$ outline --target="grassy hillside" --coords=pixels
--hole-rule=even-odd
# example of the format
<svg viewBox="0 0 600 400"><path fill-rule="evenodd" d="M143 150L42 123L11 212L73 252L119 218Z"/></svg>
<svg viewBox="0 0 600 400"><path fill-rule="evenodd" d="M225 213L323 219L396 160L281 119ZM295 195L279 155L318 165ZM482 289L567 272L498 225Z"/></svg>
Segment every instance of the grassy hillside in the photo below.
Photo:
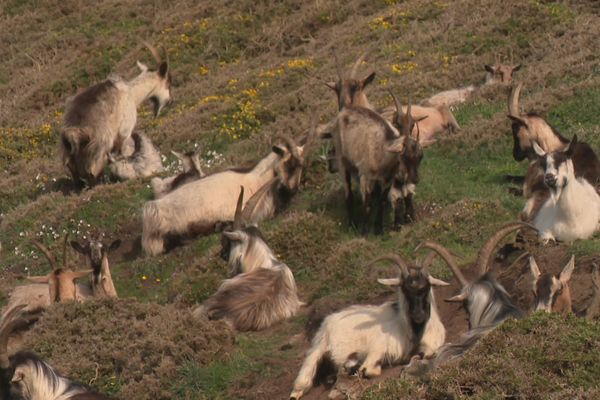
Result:
<svg viewBox="0 0 600 400"><path fill-rule="evenodd" d="M525 82L521 103L526 111L537 111L569 138L574 134L600 151L600 60L600 8L596 1L490 0L431 1L427 0L235 1L179 1L163 2L103 0L92 6L77 0L5 0L0 7L0 243L1 292L4 297L23 275L47 272L48 266L28 242L36 237L58 254L63 234L82 240L99 234L124 240L121 249L110 258L116 287L121 296L161 307L187 308L211 295L228 272L219 256L219 237L202 237L159 257L147 258L140 251L141 206L152 197L148 179L106 184L74 194L58 154L58 131L66 99L78 90L116 73L128 79L137 75L136 59L152 65L151 57L141 44L142 39L167 49L171 65L174 102L155 120L147 104L139 111L137 130L148 135L162 151L169 175L179 168L169 151L200 148L207 171L254 162L268 151L272 136L279 132L299 134L308 127L315 111L324 122L335 115L337 106L333 93L319 81L337 77L333 53L347 69L364 50L371 50L359 74L378 73L367 93L371 102L379 106L391 104L387 90L419 101L439 91L483 81L483 65L498 61L524 63L515 80ZM301 189L287 212L260 226L273 249L294 271L302 299L309 303L300 315L265 332L236 335L236 346L229 355L199 362L194 357L175 365L171 387L153 395L159 398L211 399L220 398L286 398L308 343L301 334L318 314L353 302L379 302L392 294L376 284L376 273L363 268L372 257L391 250L408 255L422 239L433 239L462 255L462 263L467 268L485 239L504 223L517 217L524 200L509 193L503 175L523 173L527 167L512 160L512 137L506 113L507 86L485 87L454 113L462 129L426 150L415 200L420 221L379 237L360 237L345 221L342 184L340 176L328 174L321 157L328 149L325 143L313 153ZM549 270L559 271L572 252L579 258L573 281L575 312L584 310L590 297L589 271L600 253L600 236L573 244L531 249ZM108 393L119 395L108 379L94 379L94 365L75 369L68 359L54 356L52 332L60 313L40 322L41 339L29 343L60 369ZM525 264L502 272L501 280L525 310L531 307L530 280ZM552 319L558 336L580 326L575 319ZM396 398L403 392L393 384L367 398ZM467 325L454 321L448 327L450 339L456 339ZM578 393L580 380L558 380L568 393ZM431 271L437 277L451 279L450 273L440 262ZM482 399L500 396L492 388L481 386ZM112 372L124 388L127 378L115 367ZM598 363L573 364L583 374ZM453 306L443 318L451 319L463 312ZM597 322L589 324L590 334L597 339ZM148 365L149 379L161 372ZM500 344L511 340L508 334L496 338ZM326 395L315 388L312 399ZM535 348L534 338L523 344ZM560 358L561 347L551 349Z"/></svg>

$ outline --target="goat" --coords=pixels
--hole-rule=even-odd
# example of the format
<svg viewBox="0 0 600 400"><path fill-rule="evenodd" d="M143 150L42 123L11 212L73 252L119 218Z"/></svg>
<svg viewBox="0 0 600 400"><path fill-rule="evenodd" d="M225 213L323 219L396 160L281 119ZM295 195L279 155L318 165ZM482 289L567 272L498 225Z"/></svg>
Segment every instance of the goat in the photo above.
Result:
<svg viewBox="0 0 600 400"><path fill-rule="evenodd" d="M165 178L155 177L151 179L151 186L154 194L154 198L158 199L187 183L197 180L205 176L200 164L199 151L182 153L171 151L171 153L179 159L183 168L182 172L177 175Z"/></svg>
<svg viewBox="0 0 600 400"><path fill-rule="evenodd" d="M154 104L154 116L157 117L162 109L171 99L170 89L171 81L168 61L162 61L156 49L145 43L158 63L158 71L149 71L147 66L137 61L141 73L129 82L119 78L110 78L84 90L68 100L63 118L61 130L61 147L63 164L68 168L75 184L80 186L85 182L91 186L95 185L107 162L109 153L114 152L121 154L122 145L130 136L135 126L137 118L137 106L149 99Z"/></svg>
<svg viewBox="0 0 600 400"><path fill-rule="evenodd" d="M129 156L115 156L109 153L108 158L110 163L109 168L112 174L122 181L131 179L148 177L162 171L163 167L160 153L157 148L153 145L150 139L145 135L134 132L131 136L133 139L135 148L133 153Z"/></svg>
<svg viewBox="0 0 600 400"><path fill-rule="evenodd" d="M81 254L87 257L92 271L91 287L93 296L99 298L117 298L118 295L113 282L108 259L108 254L120 247L121 243L119 239L115 240L108 245L99 240L91 240L84 245L74 241L70 242L72 248Z"/></svg>
<svg viewBox="0 0 600 400"><path fill-rule="evenodd" d="M533 256L530 256L529 261L530 271L533 278L533 290L535 301L535 311L555 312L563 314L567 314L572 312L571 292L568 284L571 278L575 265L575 258L573 255L558 276L554 276L548 273L542 273Z"/></svg>
<svg viewBox="0 0 600 400"><path fill-rule="evenodd" d="M443 91L432 96L421 103L423 105L432 107L445 106L450 107L457 104L463 103L477 90L483 86L496 84L500 83L504 84L508 84L512 82L512 75L521 68L521 64L512 66L499 64L493 66L485 65L486 75L483 84L479 85L470 85L462 88Z"/></svg>
<svg viewBox="0 0 600 400"><path fill-rule="evenodd" d="M360 374L367 377L373 377L381 374L382 363L396 364L406 360L415 353L423 353L426 357L434 354L445 338L445 329L439 317L432 288L434 286L444 286L448 284L429 275L428 270L429 265L424 263L420 265L410 264L401 256L393 254L374 259L370 264L383 260L389 260L395 263L398 269L398 278L386 279L377 279L380 283L389 286L397 286L398 301L387 302L378 306L370 305L357 305L348 307L325 318L315 336L294 384L290 399L299 399L312 385L318 366L326 361L331 361L338 369L341 365L351 369L361 362Z"/></svg>
<svg viewBox="0 0 600 400"><path fill-rule="evenodd" d="M296 284L292 273L288 266L277 259L265 241L257 227L253 225L244 225L242 207L244 190L242 186L237 203L232 231L223 231L223 250L227 249L229 266L234 277L223 282L215 293L194 311L194 315L205 314L211 319L225 318L238 331L262 330L277 322L294 316L302 304L298 298Z"/></svg>
<svg viewBox="0 0 600 400"><path fill-rule="evenodd" d="M540 168L543 172L545 185L549 188L550 195L533 218L533 223L539 231L541 239L545 242L552 240L569 241L588 238L598 229L600 218L600 198L596 188L600 180L600 162L591 147L585 143L578 143L576 134L564 151L546 152L534 142L533 146L536 153L540 158ZM575 165L579 166L579 177L575 173Z"/></svg>
<svg viewBox="0 0 600 400"><path fill-rule="evenodd" d="M19 306L4 317L0 326L0 398L4 399L39 400L110 400L110 398L95 392L83 385L72 381L61 375L49 364L32 352L21 351L9 356L8 347L9 336L17 330L31 322L31 316L26 316L23 311L23 306Z"/></svg>
<svg viewBox="0 0 600 400"><path fill-rule="evenodd" d="M414 251L426 248L438 253L450 268L462 287L460 294L445 300L451 302L461 302L466 310L469 317L469 330L464 336L461 342L457 344L448 343L440 348L436 357L430 360L413 360L406 370L409 374L421 373L428 371L453 358L461 356L481 338L509 317L522 318L524 314L512 301L504 287L488 272L494 250L503 238L514 231L523 228L536 229L529 224L520 221L510 223L502 227L492 235L480 250L474 267L478 274L472 282L468 282L457 265L451 253L440 244L430 241L424 241Z"/></svg>
<svg viewBox="0 0 600 400"><path fill-rule="evenodd" d="M213 232L217 223L233 220L233 210L227 206L227 199L232 199L230 205L238 194L237 189L243 185L250 196L277 176L290 193L294 193L299 186L304 165L304 146L298 146L292 138L282 135L278 136L284 141L285 146L273 145L271 153L258 162L255 166L249 169L231 169L210 175L180 187L159 199L147 202L143 208L143 222L142 245L147 254L156 255L165 252L165 240L174 237L192 237L202 233Z"/></svg>

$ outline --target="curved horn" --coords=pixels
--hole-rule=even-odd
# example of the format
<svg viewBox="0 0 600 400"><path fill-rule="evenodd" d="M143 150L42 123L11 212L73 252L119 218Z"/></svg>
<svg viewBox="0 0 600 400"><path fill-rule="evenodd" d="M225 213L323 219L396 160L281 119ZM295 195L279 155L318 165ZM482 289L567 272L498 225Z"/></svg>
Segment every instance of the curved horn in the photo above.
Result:
<svg viewBox="0 0 600 400"><path fill-rule="evenodd" d="M390 95L393 99L395 106L397 115L396 119L396 123L400 126L401 126L401 121L404 114L403 114L401 105L399 101L395 95L391 90L388 90L388 91Z"/></svg>
<svg viewBox="0 0 600 400"><path fill-rule="evenodd" d="M47 259L49 262L53 270L57 269L57 266L56 261L54 257L45 246L36 240L31 240L31 243L37 247Z"/></svg>
<svg viewBox="0 0 600 400"><path fill-rule="evenodd" d="M258 191L254 193L246 203L242 215L242 219L247 222L254 222L252 216L257 206L271 187L273 183L279 179L278 177L275 177L262 186Z"/></svg>
<svg viewBox="0 0 600 400"><path fill-rule="evenodd" d="M360 65L364 60L369 52L368 50L364 52L363 52L355 62L351 69L350 78L354 79L356 75L358 68Z"/></svg>
<svg viewBox="0 0 600 400"><path fill-rule="evenodd" d="M519 221L515 222L509 223L500 228L496 233L492 235L480 250L476 263L476 268L480 271L480 275L485 274L488 270L492 253L500 241L507 235L520 228L529 228L536 231L538 230L532 225L525 222Z"/></svg>
<svg viewBox="0 0 600 400"><path fill-rule="evenodd" d="M376 263L380 261L386 260L391 261L397 265L401 276L407 276L408 274L409 263L401 256L393 253L390 253L385 255L378 257L369 262L368 267L369 267Z"/></svg>
<svg viewBox="0 0 600 400"><path fill-rule="evenodd" d="M293 138L285 134L277 134L274 139L279 139L283 141L286 145L293 156L298 160L302 160L302 158L298 152L298 147L295 142Z"/></svg>
<svg viewBox="0 0 600 400"><path fill-rule="evenodd" d="M520 92L522 88L523 84L519 83L516 87L514 85L513 87L510 94L508 104L509 111L509 115L515 117L520 117L519 102Z"/></svg>
<svg viewBox="0 0 600 400"><path fill-rule="evenodd" d="M5 370L10 367L10 363L8 353L8 340L10 335L21 322L20 316L16 316L22 309L26 307L26 305L21 305L16 307L7 313L2 322L2 326L0 330L0 368Z"/></svg>
<svg viewBox="0 0 600 400"><path fill-rule="evenodd" d="M243 202L244 192L244 188L242 185L240 188L240 193L237 201L236 208L234 216L233 230L237 230L241 228L242 226L242 212Z"/></svg>
<svg viewBox="0 0 600 400"><path fill-rule="evenodd" d="M439 244L431 241L424 241L418 245L415 249L416 252L422 248L427 248L433 250L433 254L437 253L446 263L450 268L461 285L463 287L468 286L468 282L462 273L455 261L452 255L446 248ZM428 259L431 254L428 255Z"/></svg>
<svg viewBox="0 0 600 400"><path fill-rule="evenodd" d="M155 47L151 45L147 42L146 41L142 41L143 45L150 51L157 64L159 64L163 61L162 60L158 51Z"/></svg>

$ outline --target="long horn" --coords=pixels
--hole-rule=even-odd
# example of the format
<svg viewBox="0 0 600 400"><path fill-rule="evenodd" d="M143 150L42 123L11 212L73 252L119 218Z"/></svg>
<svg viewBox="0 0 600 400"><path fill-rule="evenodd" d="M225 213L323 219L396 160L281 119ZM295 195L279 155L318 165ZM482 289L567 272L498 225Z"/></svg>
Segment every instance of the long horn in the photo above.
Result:
<svg viewBox="0 0 600 400"><path fill-rule="evenodd" d="M352 79L353 79L357 76L356 75L358 68L360 65L364 60L369 52L368 50L364 52L360 55L360 56L355 62L351 70L350 77Z"/></svg>
<svg viewBox="0 0 600 400"><path fill-rule="evenodd" d="M396 121L399 126L401 126L401 121L404 114L403 114L401 105L399 101L395 95L391 90L388 90L388 92L393 99L395 105L397 116Z"/></svg>
<svg viewBox="0 0 600 400"><path fill-rule="evenodd" d="M291 137L285 134L280 134L275 135L275 139L279 139L283 141L286 145L291 153L296 159L301 161L303 159L302 158L298 152L297 146L295 140Z"/></svg>
<svg viewBox="0 0 600 400"><path fill-rule="evenodd" d="M415 249L416 252L422 248L427 248L432 250L436 253L442 257L442 258L450 268L461 285L463 287L468 286L468 282L462 273L455 261L452 255L446 248L439 244L431 241L424 241L419 244Z"/></svg>
<svg viewBox="0 0 600 400"><path fill-rule="evenodd" d="M522 82L512 87L508 103L509 115L515 117L520 117L519 102L520 92L523 85Z"/></svg>
<svg viewBox="0 0 600 400"><path fill-rule="evenodd" d="M45 246L36 240L31 240L31 243L37 247L47 259L49 262L53 270L57 269L57 265L56 261L54 257Z"/></svg>
<svg viewBox="0 0 600 400"><path fill-rule="evenodd" d="M434 251L430 251L422 262L422 269L426 271L428 271L429 268L432 264L436 256L436 254Z"/></svg>
<svg viewBox="0 0 600 400"><path fill-rule="evenodd" d="M142 41L143 45L148 48L156 62L159 64L163 61L162 60L158 51L155 47L151 45L147 42L146 41Z"/></svg>
<svg viewBox="0 0 600 400"><path fill-rule="evenodd" d="M237 201L236 208L234 216L233 230L237 230L241 228L242 226L242 212L243 202L244 192L244 188L242 185L240 188L240 193Z"/></svg>
<svg viewBox="0 0 600 400"><path fill-rule="evenodd" d="M260 203L264 196L272 186L275 181L279 180L279 178L275 177L262 186L258 191L254 193L246 203L242 215L242 219L247 222L254 222L252 217L256 208Z"/></svg>
<svg viewBox="0 0 600 400"><path fill-rule="evenodd" d="M20 305L11 310L4 318L0 331L0 369L6 370L10 365L9 357L8 352L8 340L10 335L21 322L21 320L18 315L21 311L27 305Z"/></svg>
<svg viewBox="0 0 600 400"><path fill-rule="evenodd" d="M394 262L397 266L402 276L408 276L408 270L409 264L401 255L390 253L385 255L378 257L369 262L368 267L369 267L376 263L380 261L386 260Z"/></svg>
<svg viewBox="0 0 600 400"><path fill-rule="evenodd" d="M67 245L69 233L67 232L65 235L63 242L63 268L67 268Z"/></svg>
<svg viewBox="0 0 600 400"><path fill-rule="evenodd" d="M525 222L519 221L509 223L500 228L496 233L491 236L481 249L476 262L476 267L480 272L481 275L485 274L488 270L494 250L500 241L506 236L516 230L523 228L528 228L537 231L537 229L532 225Z"/></svg>

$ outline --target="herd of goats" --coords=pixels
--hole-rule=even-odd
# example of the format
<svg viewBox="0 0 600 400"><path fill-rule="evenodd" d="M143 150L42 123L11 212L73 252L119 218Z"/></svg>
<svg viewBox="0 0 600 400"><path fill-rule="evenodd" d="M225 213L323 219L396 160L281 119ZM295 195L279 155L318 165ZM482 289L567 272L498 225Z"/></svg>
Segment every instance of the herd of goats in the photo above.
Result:
<svg viewBox="0 0 600 400"><path fill-rule="evenodd" d="M160 255L184 240L213 232L222 232L222 257L228 262L231 278L225 280L213 295L191 312L197 318L224 319L238 331L261 330L292 316L303 306L290 268L276 257L255 224L282 212L298 190L307 160L318 140L329 140L333 144L327 158L329 171L342 175L349 222L367 232L382 233L385 209L391 202L394 228L415 220L414 197L424 148L435 143L439 134L460 128L449 108L468 99L480 86L473 85L440 93L416 105L402 105L392 93L393 106L377 111L368 101L365 90L376 74L357 79L357 70L364 60L364 53L353 65L349 74L344 74L336 60L338 80L324 83L336 93L339 109L336 118L320 125L314 116L310 130L297 140L287 135L276 135L270 152L250 168L232 167L209 175L202 172L198 152L174 153L182 162L183 171L174 176L150 180L155 199L143 205L142 248L148 256ZM411 363L405 368L430 369L461 355L480 338L507 318L525 315L489 270L499 241L515 231L535 231L542 242L583 240L595 234L600 220L600 197L597 190L600 176L600 162L588 144L563 137L539 115L520 112L519 99L522 84L514 86L507 101L514 140L513 157L518 161L529 159L529 168L522 182L525 206L517 221L504 226L483 245L475 264L476 278L467 281L451 252L433 241L423 241L415 251L427 250L422 260L413 262L398 254L384 255L370 262L391 261L397 268L396 278L377 279L381 284L397 287L397 299L378 305L353 305L326 317L315 335L294 384L289 399L298 399L312 387L320 366L325 360L339 368L364 377L380 376L382 365ZM63 162L77 187L101 184L106 166L120 180L150 177L162 171L161 155L146 135L133 132L139 105L150 99L156 117L171 100L171 84L168 57L145 43L157 62L156 71L139 62L140 73L130 81L113 77L79 92L68 100L60 135ZM117 296L107 257L121 242L104 243L95 239L83 244L72 240L69 245L88 259L89 269L75 270L67 263L67 236L63 242L62 266L43 244L33 241L53 268L47 276L31 277L33 283L15 287L3 312L0 327L0 392L4 399L57 399L90 400L109 399L63 376L34 354L21 351L8 356L9 336L31 324L40 312L55 302ZM462 303L469 318L469 330L457 344L445 343L445 329L437 309L433 287L450 285L430 275L428 269L437 255L446 263L462 286L460 293L448 300ZM535 310L571 312L571 295L568 284L575 265L573 257L558 276L542 272L532 257L528 258L536 295ZM511 84L513 72L521 66L487 65L484 85ZM352 183L358 181L364 214L361 222L354 214ZM594 310L600 301L600 280L596 267L592 274ZM89 283L75 283L82 277L91 277Z"/></svg>

